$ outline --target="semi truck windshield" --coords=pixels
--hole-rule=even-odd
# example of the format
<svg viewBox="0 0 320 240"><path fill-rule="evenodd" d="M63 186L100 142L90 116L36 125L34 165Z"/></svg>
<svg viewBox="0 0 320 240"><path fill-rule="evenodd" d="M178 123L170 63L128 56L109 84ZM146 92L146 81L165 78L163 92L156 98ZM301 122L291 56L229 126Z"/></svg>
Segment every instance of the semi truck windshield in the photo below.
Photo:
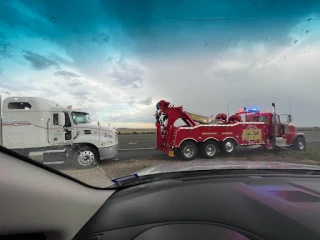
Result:
<svg viewBox="0 0 320 240"><path fill-rule="evenodd" d="M72 117L73 121L75 124L90 123L91 121L90 119L90 115L88 113L80 112L72 112Z"/></svg>

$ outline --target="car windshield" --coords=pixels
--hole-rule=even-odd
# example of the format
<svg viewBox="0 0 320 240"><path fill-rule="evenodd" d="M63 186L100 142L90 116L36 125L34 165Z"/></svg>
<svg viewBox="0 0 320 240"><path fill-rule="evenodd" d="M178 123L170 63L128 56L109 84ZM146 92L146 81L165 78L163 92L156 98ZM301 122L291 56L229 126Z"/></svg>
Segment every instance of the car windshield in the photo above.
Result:
<svg viewBox="0 0 320 240"><path fill-rule="evenodd" d="M73 121L76 124L89 123L91 122L90 117L91 116L87 113L81 112L73 112L71 113Z"/></svg>
<svg viewBox="0 0 320 240"><path fill-rule="evenodd" d="M1 0L0 5L0 109L1 114L0 129L2 146L90 185L103 188L119 181L165 173L220 169L299 168L310 166L317 167L320 163L320 99L318 78L320 71L320 0L291 1L283 0L127 0L72 0L68 1L28 0Z"/></svg>

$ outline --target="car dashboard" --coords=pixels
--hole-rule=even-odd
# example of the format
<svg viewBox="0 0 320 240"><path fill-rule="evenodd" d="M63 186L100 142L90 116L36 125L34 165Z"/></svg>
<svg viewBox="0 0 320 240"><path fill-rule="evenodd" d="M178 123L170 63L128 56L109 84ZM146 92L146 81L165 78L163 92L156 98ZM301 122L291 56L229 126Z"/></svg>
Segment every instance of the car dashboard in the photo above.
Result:
<svg viewBox="0 0 320 240"><path fill-rule="evenodd" d="M122 240L131 239L140 240L151 239L155 240L160 239L172 240L177 239L191 240L224 239L246 240L265 239L273 240L292 239L320 239L320 180L319 176L283 175L268 175L262 176L247 175L243 176L224 176L192 177L154 182L121 189L114 193L76 235L75 239L103 240L107 239Z"/></svg>

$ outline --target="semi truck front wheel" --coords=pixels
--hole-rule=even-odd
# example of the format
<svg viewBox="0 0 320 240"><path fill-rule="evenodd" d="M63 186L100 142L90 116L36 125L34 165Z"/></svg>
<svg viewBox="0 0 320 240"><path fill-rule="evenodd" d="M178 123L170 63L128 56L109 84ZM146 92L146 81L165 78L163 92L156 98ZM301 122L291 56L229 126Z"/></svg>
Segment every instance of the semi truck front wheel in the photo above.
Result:
<svg viewBox="0 0 320 240"><path fill-rule="evenodd" d="M96 165L97 165L98 155L97 150L89 146L80 146L76 151L73 156L73 164L74 164L79 168L90 168Z"/></svg>
<svg viewBox="0 0 320 240"><path fill-rule="evenodd" d="M302 151L306 149L306 143L305 138L301 136L297 136L293 143L293 149L295 150Z"/></svg>

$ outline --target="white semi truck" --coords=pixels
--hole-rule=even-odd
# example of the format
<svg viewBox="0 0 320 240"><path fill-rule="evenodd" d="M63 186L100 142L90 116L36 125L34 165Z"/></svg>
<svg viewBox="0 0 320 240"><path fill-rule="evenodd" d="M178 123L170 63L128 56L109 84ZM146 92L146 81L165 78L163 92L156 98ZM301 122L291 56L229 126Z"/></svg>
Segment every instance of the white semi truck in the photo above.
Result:
<svg viewBox="0 0 320 240"><path fill-rule="evenodd" d="M89 113L76 109L74 109L70 106L66 107L60 106L56 103L47 99L35 97L7 97L2 104L2 117L0 125L1 135L1 145L9 149L13 150L45 164L56 164L71 163L78 167L86 168L94 165L99 161L114 158L118 152L118 138L116 130L110 127L103 127L99 124L91 124Z"/></svg>

